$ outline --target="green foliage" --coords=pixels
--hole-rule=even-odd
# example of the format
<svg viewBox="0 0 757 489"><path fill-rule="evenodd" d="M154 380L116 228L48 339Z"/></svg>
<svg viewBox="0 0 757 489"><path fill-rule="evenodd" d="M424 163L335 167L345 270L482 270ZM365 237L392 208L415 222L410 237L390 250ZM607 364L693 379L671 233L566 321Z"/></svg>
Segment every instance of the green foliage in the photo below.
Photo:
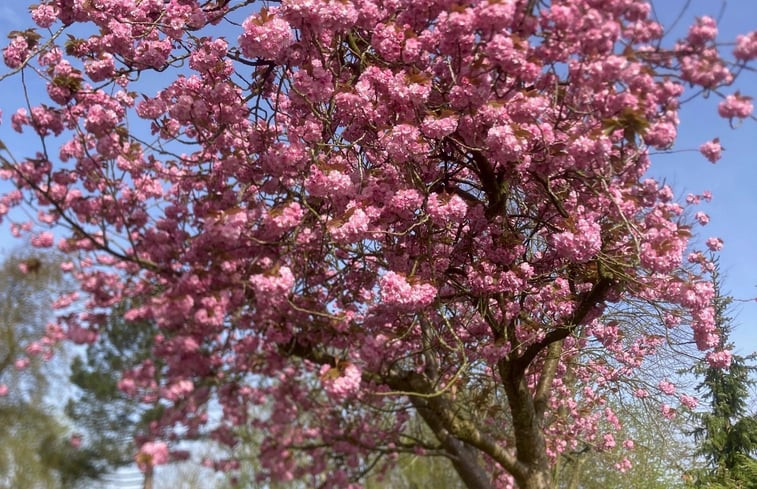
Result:
<svg viewBox="0 0 757 489"><path fill-rule="evenodd" d="M53 254L39 255L17 252L7 258L0 266L0 382L8 387L8 395L0 398L0 489L54 488L73 488L82 480L96 478L99 474L92 462L92 452L74 449L69 442L67 426L53 408L45 404L46 397L50 396L56 369L60 369L60 361L43 362L39 358L31 357L27 368L19 369L14 366L15 361L26 357L26 348L33 342L41 338L50 315L52 298L66 288L59 265L60 259ZM22 264L28 273L21 272Z"/></svg>
<svg viewBox="0 0 757 489"><path fill-rule="evenodd" d="M433 457L408 454L401 454L396 467L381 478L373 478L366 483L366 489L420 489L431 488L464 489L465 487L450 461L444 457Z"/></svg>
<svg viewBox="0 0 757 489"><path fill-rule="evenodd" d="M46 392L47 378L43 363L33 356L28 367L20 370L13 367L15 361L26 356L25 349L44 334L45 324L49 318L52 294L60 290L63 285L63 278L55 257L39 257L18 252L7 258L0 266L0 381L10 387L10 398L27 402L39 403ZM29 273L23 273L19 267L23 265L28 269Z"/></svg>
<svg viewBox="0 0 757 489"><path fill-rule="evenodd" d="M613 407L621 418L626 436L634 440L635 447L620 454L614 451L608 452L597 451L588 447L581 451L564 454L557 467L554 479L559 489L683 489L685 485L682 478L684 470L683 464L689 456L691 447L681 436L683 428L679 419L668 420L658 415L652 407L637 401ZM614 467L621 455L627 457L631 463L631 467L623 472Z"/></svg>
<svg viewBox="0 0 757 489"><path fill-rule="evenodd" d="M709 411L694 414L697 426L693 434L698 443L698 454L704 458L706 466L690 473L692 487L732 489L757 489L757 413L751 412L749 402L750 388L756 382L750 377L757 369L753 362L757 355L742 356L734 353L730 368L726 369L713 368L701 362L696 372L704 378L698 388L702 397L709 400ZM721 294L717 266L712 278L717 285L715 299L716 321L721 337L721 346L732 348L728 341L732 326L732 318L728 316L728 309L732 299Z"/></svg>
<svg viewBox="0 0 757 489"><path fill-rule="evenodd" d="M61 435L63 431L62 427L47 413L20 402L11 402L3 399L0 403L0 472L0 488L6 489L39 487L52 489L56 487L57 478L55 472L45 465L41 453L43 446L40 440L48 436Z"/></svg>
<svg viewBox="0 0 757 489"><path fill-rule="evenodd" d="M110 470L132 463L136 449L133 438L150 420L159 417L161 408L148 406L126 395L118 389L121 372L130 368L150 356L153 342L154 327L146 322L130 323L128 327L123 326L122 314L129 306L123 304L111 313L100 331L97 341L87 347L83 355L75 358L72 363L70 380L78 389L78 393L66 406L66 413L84 433L87 448L98 454L98 463L103 470Z"/></svg>

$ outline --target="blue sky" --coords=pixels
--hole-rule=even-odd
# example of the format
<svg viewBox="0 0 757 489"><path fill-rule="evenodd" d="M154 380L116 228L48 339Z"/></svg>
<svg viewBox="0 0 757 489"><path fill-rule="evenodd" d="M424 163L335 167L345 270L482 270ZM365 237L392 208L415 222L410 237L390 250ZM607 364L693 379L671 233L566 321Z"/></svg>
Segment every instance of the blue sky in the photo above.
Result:
<svg viewBox="0 0 757 489"><path fill-rule="evenodd" d="M718 117L716 107L720 98L713 94L706 100L698 100L683 106L680 116L679 137L673 153L654 156L651 172L657 178L664 178L681 195L709 190L714 194L712 202L699 207L711 217L710 224L698 230L698 238L705 239L710 236L720 236L726 243L721 253L721 264L725 277L724 291L743 301L734 307L736 329L731 338L738 352L747 353L757 350L757 221L757 122L748 119L735 130L729 127L729 122ZM719 41L733 40L737 34L757 30L757 3L753 0L693 0L684 18L678 26L677 33L685 32L694 16L709 15L719 20ZM718 136L724 148L723 158L714 166L696 151L701 143ZM682 0L665 0L656 3L666 7L657 11L664 25L669 24L686 2ZM757 73L744 72L732 89L722 91L727 94L740 89L747 94L753 94L757 89Z"/></svg>
<svg viewBox="0 0 757 489"><path fill-rule="evenodd" d="M669 182L680 196L710 190L714 197L712 202L700 207L711 216L711 224L699 230L698 237L703 240L710 236L720 236L726 243L720 257L726 280L725 291L745 301L738 303L736 310L736 330L732 336L738 352L747 353L757 350L757 230L757 124L754 120L746 121L736 131L730 128L728 122L717 117L716 108L719 97L713 95L707 100L698 100L683 106L678 141L672 153L655 155L650 175ZM708 15L719 19L720 41L733 40L736 34L757 29L757 0L657 0L657 13L664 25L668 26L686 3L691 4L672 35L677 36L683 35L695 16ZM34 138L20 137L10 129L9 118L18 106L23 105L23 95L17 82L10 80L0 83L0 107L4 111L3 123L0 127L0 137L18 156L36 147ZM3 2L0 6L0 31L7 32L14 29L25 29L31 25L27 7L32 1ZM714 166L696 151L701 143L718 136L725 150L722 160ZM746 93L757 91L757 74L745 72L729 93L739 88ZM10 240L4 238L8 231L0 227L0 250L12 247ZM32 84L32 91L39 91L41 86ZM0 185L0 191L7 189L7 185Z"/></svg>

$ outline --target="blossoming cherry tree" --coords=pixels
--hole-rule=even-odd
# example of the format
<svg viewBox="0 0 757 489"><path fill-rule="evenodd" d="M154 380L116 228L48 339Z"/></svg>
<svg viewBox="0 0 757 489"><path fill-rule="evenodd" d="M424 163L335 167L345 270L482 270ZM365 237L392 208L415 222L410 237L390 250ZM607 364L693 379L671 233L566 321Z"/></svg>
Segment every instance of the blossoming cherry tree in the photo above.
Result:
<svg viewBox="0 0 757 489"><path fill-rule="evenodd" d="M722 96L719 115L736 121L752 115L751 98L729 91L734 75L757 57L757 34L739 36L727 57L716 43L716 22L702 16L676 44L661 41L665 32L644 0L287 0L258 3L247 0L43 0L31 10L36 28L14 33L2 56L10 70L41 79L48 91L11 116L12 128L39 136L38 153L19 161L4 157L1 175L17 187L0 198L0 211L17 235L30 234L35 246L57 246L72 257L65 266L85 293L61 297L59 322L50 325L42 346L62 340L93 341L104 318L115 304L133 304L125 319L155 324L153 358L124 373L120 388L140 399L165 405L162 417L151 426L138 459L143 468L170 460L169 444L202 435L233 447L243 427L266 434L259 452L262 476L277 480L303 479L314 487L354 488L370 469L382 470L402 451L445 455L469 489L551 487L551 463L583 443L604 450L632 449L633 441L616 442L623 422L605 402L611 391L665 396L664 414L671 415L678 402L673 384L644 385L638 373L672 328L690 328L697 346L713 365L727 366L730 353L717 350L708 259L691 239L693 226L707 224L705 213L691 223L686 212L709 194L678 203L671 188L647 177L651 149L669 149L676 137L679 108L687 86ZM406 428L414 412L434 438L417 438ZM11 220L16 205L35 210L36 224ZM700 150L713 163L721 154L715 138ZM652 318L643 322L613 320L620 312ZM214 462L222 470L239 465L234 458ZM723 244L715 238L704 245L715 250ZM220 419L207 410L210 404L222 411ZM618 469L629 467L619 452Z"/></svg>

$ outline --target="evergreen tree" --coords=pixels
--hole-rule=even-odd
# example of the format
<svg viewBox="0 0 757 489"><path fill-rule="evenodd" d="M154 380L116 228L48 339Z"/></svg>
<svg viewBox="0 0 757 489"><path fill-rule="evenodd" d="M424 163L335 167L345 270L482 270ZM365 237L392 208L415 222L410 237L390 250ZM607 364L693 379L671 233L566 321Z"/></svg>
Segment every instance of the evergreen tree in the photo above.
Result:
<svg viewBox="0 0 757 489"><path fill-rule="evenodd" d="M706 467L691 473L693 486L717 489L757 489L757 414L750 411L749 388L756 382L749 377L757 368L754 364L755 354L745 356L734 354L729 369L714 368L701 363L697 372L705 378L697 388L702 396L709 401L709 411L694 414L699 426L692 432L699 444L698 452L706 462ZM719 269L716 265L712 276L716 285L714 301L716 320L720 333L721 347L732 349L733 345L728 341L732 328L732 318L728 316L728 310L733 298L721 295Z"/></svg>

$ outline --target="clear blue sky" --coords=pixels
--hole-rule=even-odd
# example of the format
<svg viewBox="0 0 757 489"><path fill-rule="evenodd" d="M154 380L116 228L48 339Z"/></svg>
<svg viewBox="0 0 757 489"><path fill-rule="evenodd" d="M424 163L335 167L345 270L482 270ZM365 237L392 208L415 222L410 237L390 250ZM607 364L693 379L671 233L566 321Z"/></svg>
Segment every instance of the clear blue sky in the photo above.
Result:
<svg viewBox="0 0 757 489"><path fill-rule="evenodd" d="M714 196L712 203L703 205L701 209L711 215L710 225L700 229L700 239L718 235L726 242L720 258L726 277L725 291L744 301L737 306L737 328L732 337L740 354L757 350L757 274L757 121L747 121L737 130L729 129L728 122L718 117L716 111L717 97L713 96L708 100L700 100L684 106L681 114L680 137L673 153L657 155L653 159L652 175L667 180L680 195L710 190ZM736 34L757 29L757 0L692 0L688 9L673 35L682 35L695 16L709 15L719 19L720 41L733 40ZM23 95L17 82L5 81L0 86L0 107L4 112L3 123L0 127L0 138L19 156L38 147L34 139L27 136L21 137L10 129L9 118L18 106L23 105ZM28 5L36 2L20 0L0 3L0 31L29 28ZM726 150L722 160L716 165L709 164L696 150L701 143L718 136ZM664 25L668 26L687 2L683 0L657 0L657 13ZM745 72L733 91L740 87L743 92L757 94L757 74ZM8 228L0 228L0 247L7 249L13 245L4 237ZM7 189L7 185L0 185L0 191ZM33 92L42 88L32 85Z"/></svg>
<svg viewBox="0 0 757 489"><path fill-rule="evenodd" d="M757 242L757 121L748 120L735 130L731 129L727 121L717 116L716 107L719 98L713 94L709 100L698 100L684 106L680 115L679 137L673 153L654 156L651 173L656 177L666 179L680 195L710 190L713 194L713 201L700 207L712 217L709 225L699 229L699 237L705 239L710 236L720 237L726 242L720 256L725 279L725 291L746 301L735 305L736 329L732 337L738 352L747 353L757 350ZM757 30L757 0L693 0L685 17L678 26L678 32L685 32L694 16L709 15L719 20L719 41L733 40L736 34ZM718 136L724 148L723 158L715 165L710 164L696 150L701 143ZM682 0L659 0L657 12L664 25L670 24L686 2ZM757 74L745 71L731 90L724 90L725 94L741 89L744 93L757 96Z"/></svg>

